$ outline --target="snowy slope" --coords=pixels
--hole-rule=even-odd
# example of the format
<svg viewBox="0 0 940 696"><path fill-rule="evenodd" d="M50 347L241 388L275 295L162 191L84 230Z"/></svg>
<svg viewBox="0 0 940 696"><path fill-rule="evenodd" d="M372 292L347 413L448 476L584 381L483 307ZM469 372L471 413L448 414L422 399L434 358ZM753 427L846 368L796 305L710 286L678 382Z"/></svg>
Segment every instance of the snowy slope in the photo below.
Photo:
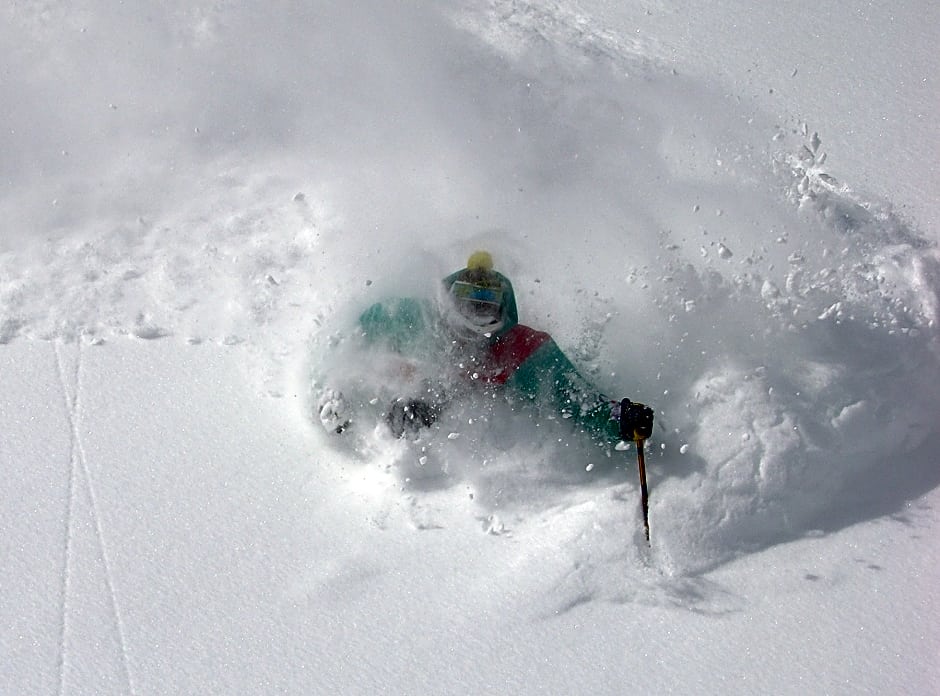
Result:
<svg viewBox="0 0 940 696"><path fill-rule="evenodd" d="M264 11L202 2L106 10L76 2L9 7L0 24L10 66L2 82L0 288L0 461L7 475L0 518L3 587L0 692L123 693L487 693L590 692L805 693L931 693L937 686L937 492L939 259L936 247L936 100L930 97L932 8L899 8L889 19L835 3L809 24L838 23L840 32L806 34L804 2L761 14L731 1L706 9L592 2L502 2L400 6L283 3ZM492 430L454 413L423 443L392 442L378 432L358 454L327 437L310 418L309 381L326 363L359 369L335 342L360 309L385 296L427 294L476 247L488 247L515 284L523 322L548 330L604 390L654 403L659 424L650 455L652 552L643 545L632 452L608 461L554 423L538 428L507 410ZM871 37L908 39L886 41L881 61L871 60ZM898 100L875 99L894 84Z"/></svg>
<svg viewBox="0 0 940 696"><path fill-rule="evenodd" d="M625 683L640 692L925 693L936 680L936 490L890 515L757 552L706 575L666 573L642 562L632 541L635 488L627 483L571 489L534 477L525 499L510 506L495 526L489 503L470 499L466 482L436 490L403 490L396 474L314 455L315 440L283 412L282 402L244 392L240 348L182 348L171 341L88 346L17 341L4 349L4 465L16 487L3 506L5 577L19 580L4 587L4 692L267 693L496 693L581 692L622 693ZM508 484L524 476L522 460L505 476ZM12 370L7 359L34 369Z"/></svg>

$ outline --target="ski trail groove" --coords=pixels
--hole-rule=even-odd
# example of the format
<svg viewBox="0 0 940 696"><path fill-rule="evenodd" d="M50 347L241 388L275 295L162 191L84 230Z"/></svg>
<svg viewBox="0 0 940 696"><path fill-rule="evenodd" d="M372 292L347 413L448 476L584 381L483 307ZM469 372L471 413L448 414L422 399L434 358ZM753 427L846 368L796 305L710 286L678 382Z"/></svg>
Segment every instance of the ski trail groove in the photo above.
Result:
<svg viewBox="0 0 940 696"><path fill-rule="evenodd" d="M70 431L70 452L68 470L66 509L64 523L63 554L61 591L59 602L60 625L59 630L57 671L58 675L58 695L65 692L66 654L68 631L68 600L71 582L74 501L76 466L76 454L75 431L72 425L71 402L65 377L64 368L58 343L52 342L58 376L63 392L63 399L69 419Z"/></svg>
<svg viewBox="0 0 940 696"><path fill-rule="evenodd" d="M70 497L68 513L68 528L66 562L67 567L64 575L63 608L60 685L60 695L64 690L66 619L67 599L65 595L71 573L71 547L73 507L76 475L80 470L90 503L95 535L105 575L106 584L114 619L114 626L119 645L122 669L127 686L127 693L134 695L136 691L130 667L130 660L122 617L117 598L96 492L87 462L87 456L80 430L83 411L83 405L80 398L82 382L82 343L78 338L75 370L71 380L74 385L74 392L70 392L59 345L55 347L58 372L66 405L70 429L71 454L70 459Z"/></svg>

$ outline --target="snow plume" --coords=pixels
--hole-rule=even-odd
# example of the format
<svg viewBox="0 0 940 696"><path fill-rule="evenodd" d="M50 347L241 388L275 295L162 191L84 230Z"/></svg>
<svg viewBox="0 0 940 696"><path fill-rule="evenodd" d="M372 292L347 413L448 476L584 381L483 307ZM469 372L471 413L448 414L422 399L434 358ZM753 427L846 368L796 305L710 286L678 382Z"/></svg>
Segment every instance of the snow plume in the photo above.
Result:
<svg viewBox="0 0 940 696"><path fill-rule="evenodd" d="M740 554L882 512L863 503L883 483L880 506L895 506L936 482L922 445L936 436L940 262L934 242L884 204L840 184L824 156L821 137L800 126L784 129L755 106L711 83L677 74L657 42L603 29L575 12L513 1L456 11L382 10L363 26L355 12L325 5L282 13L187 5L154 17L158 32L124 16L68 16L62 52L43 59L17 44L28 74L82 75L81 94L64 78L71 114L48 113L49 124L17 120L19 131L60 130L65 144L29 151L6 133L5 172L20 176L4 201L15 227L0 248L0 344L23 338L101 343L124 337L236 345L258 390L273 396L305 392L312 357L349 329L358 311L386 296L431 294L440 276L461 266L470 250L487 247L516 286L522 322L548 330L603 391L654 404L658 423L650 454L651 518L658 563L675 574L696 573ZM379 438L363 446L410 487L438 490L469 486L487 530L539 535L539 521L553 509L609 525L637 523L624 513L636 499L631 451L614 462L574 439L559 421L538 427L510 410L482 418L470 402L446 416L431 442L415 447ZM110 24L132 32L141 49L130 61L108 60L110 75L94 74ZM236 50L263 20L286 47L254 62ZM590 567L600 576L633 559L597 547ZM167 46L185 80L147 67ZM34 39L48 41L49 24L17 13ZM375 366L358 355L335 367L349 373ZM154 88L182 91L173 99L150 100ZM582 526L567 527L573 555ZM425 37L442 36L440 52Z"/></svg>
<svg viewBox="0 0 940 696"><path fill-rule="evenodd" d="M805 146L796 157L782 152L784 193L797 205L791 227L773 229L762 249L747 249L741 262L720 242L717 254L703 246L701 267L672 261L667 282L678 289L657 300L661 310L672 312L674 342L658 379L666 385L661 403L666 429L656 516L665 566L686 570L707 567L731 554L851 522L868 513L880 514L886 507L901 506L909 491L936 484L935 458L927 442L936 442L936 416L940 403L934 387L938 379L937 269L940 256L934 246L882 203L867 201L829 175ZM772 245L787 252L784 264ZM820 142L816 133L810 141L815 152ZM666 473L676 465L675 479Z"/></svg>

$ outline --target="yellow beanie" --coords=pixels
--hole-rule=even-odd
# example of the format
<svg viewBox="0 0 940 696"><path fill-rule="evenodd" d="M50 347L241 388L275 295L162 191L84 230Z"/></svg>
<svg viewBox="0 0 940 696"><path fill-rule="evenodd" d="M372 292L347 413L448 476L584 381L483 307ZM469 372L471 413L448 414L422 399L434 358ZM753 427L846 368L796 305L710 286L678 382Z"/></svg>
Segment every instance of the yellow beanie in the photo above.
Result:
<svg viewBox="0 0 940 696"><path fill-rule="evenodd" d="M493 268L493 261L489 252L481 250L477 250L471 254L467 262L467 268L471 270L476 270L491 271Z"/></svg>

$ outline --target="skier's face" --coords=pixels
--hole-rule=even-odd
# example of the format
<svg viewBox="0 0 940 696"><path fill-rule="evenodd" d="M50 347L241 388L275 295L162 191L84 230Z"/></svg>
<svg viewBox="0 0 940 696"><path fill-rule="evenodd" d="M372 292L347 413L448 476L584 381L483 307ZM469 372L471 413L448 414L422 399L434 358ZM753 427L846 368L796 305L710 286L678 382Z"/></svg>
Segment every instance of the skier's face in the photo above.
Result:
<svg viewBox="0 0 940 696"><path fill-rule="evenodd" d="M502 324L502 289L499 283L482 279L478 282L456 281L451 288L451 295L456 312L461 316L463 322L482 334L491 333L499 329Z"/></svg>

